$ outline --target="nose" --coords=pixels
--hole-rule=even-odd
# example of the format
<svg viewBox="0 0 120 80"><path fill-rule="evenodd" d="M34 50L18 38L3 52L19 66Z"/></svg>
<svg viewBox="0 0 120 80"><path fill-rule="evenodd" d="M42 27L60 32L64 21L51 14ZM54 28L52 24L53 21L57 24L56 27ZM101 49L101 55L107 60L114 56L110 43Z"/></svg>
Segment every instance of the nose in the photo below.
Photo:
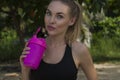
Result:
<svg viewBox="0 0 120 80"><path fill-rule="evenodd" d="M55 24L55 17L53 16L51 16L50 20L50 24Z"/></svg>

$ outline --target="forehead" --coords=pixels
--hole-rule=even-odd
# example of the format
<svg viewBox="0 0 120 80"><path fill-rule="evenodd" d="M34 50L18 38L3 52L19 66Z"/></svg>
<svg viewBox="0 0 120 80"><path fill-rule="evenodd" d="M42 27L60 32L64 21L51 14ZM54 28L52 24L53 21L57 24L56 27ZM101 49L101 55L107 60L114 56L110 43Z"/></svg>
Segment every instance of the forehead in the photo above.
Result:
<svg viewBox="0 0 120 80"><path fill-rule="evenodd" d="M60 12L65 13L63 14L68 14L69 10L69 7L61 2L59 1L53 1L48 5L48 9L53 12L55 13Z"/></svg>

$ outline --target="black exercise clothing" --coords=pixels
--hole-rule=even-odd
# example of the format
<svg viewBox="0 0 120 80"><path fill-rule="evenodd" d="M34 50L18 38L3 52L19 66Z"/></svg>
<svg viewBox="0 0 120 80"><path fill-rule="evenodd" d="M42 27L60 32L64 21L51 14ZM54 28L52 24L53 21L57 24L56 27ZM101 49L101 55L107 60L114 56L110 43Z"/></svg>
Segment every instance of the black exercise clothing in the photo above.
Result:
<svg viewBox="0 0 120 80"><path fill-rule="evenodd" d="M71 47L68 45L66 45L66 47L64 55L62 59L59 63L55 64L53 64L47 63L42 60L40 64L38 69L36 70L31 70L30 76L30 80L76 80L77 78L77 73L78 71L75 65L72 54Z"/></svg>

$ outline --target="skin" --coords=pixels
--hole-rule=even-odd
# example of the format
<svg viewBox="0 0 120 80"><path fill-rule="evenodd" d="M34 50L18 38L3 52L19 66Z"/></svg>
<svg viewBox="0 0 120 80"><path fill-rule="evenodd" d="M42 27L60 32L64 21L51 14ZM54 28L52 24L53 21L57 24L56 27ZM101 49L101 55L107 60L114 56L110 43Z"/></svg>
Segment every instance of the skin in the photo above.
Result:
<svg viewBox="0 0 120 80"><path fill-rule="evenodd" d="M44 17L45 23L45 27L47 31L49 36L46 38L47 44L47 48L44 54L46 55L44 57L43 55L43 60L47 63L54 64L59 63L61 61L65 51L66 43L64 38L65 36L65 34L69 26L74 24L75 20L75 18L71 18L69 14L70 10L68 6L64 4L59 1L52 1L49 5L47 11L46 9L45 19ZM97 80L97 77L95 69L93 63L92 59L88 50L85 45L79 42L75 41L72 44L72 53L75 64L78 69L81 67L85 73L88 80ZM21 56L20 57L20 64L21 64L23 80L29 80L29 76L30 68L29 68L25 66L24 66L23 62L23 58L25 58L27 53L28 55L29 53L30 48L25 46L25 47Z"/></svg>

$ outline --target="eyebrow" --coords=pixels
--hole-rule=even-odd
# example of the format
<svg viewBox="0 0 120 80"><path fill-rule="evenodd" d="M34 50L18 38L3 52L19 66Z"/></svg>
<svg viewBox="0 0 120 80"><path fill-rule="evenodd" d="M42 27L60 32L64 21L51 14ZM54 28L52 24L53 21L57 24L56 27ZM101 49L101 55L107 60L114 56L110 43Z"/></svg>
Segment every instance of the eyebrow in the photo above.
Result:
<svg viewBox="0 0 120 80"><path fill-rule="evenodd" d="M59 12L55 14L63 14L64 16L64 13L63 12ZM51 12L51 10L49 9L45 10Z"/></svg>

